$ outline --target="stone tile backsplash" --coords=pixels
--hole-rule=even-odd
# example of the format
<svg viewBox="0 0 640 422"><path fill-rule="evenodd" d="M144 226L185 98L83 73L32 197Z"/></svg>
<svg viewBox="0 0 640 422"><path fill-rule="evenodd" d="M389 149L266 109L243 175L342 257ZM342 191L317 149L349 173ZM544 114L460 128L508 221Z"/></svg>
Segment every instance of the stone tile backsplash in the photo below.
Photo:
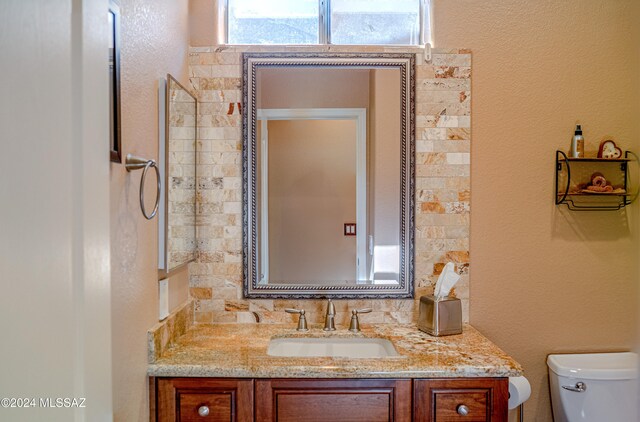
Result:
<svg viewBox="0 0 640 422"><path fill-rule="evenodd" d="M148 348L148 363L154 363L159 357L163 355L165 351L175 344L179 337L185 334L188 328L193 325L194 312L193 311L193 299L190 299L173 311L165 320L161 321L148 330L147 334Z"/></svg>
<svg viewBox="0 0 640 422"><path fill-rule="evenodd" d="M453 261L462 277L455 289L455 295L462 300L464 321L468 321L469 284L470 149L471 52L464 49L432 49L432 60L425 63L422 48L313 46L309 47L229 47L191 48L189 56L190 88L199 101L198 132L198 195L197 224L199 253L195 263L190 264L190 293L194 303L194 319L196 323L233 322L255 322L257 314L262 322L293 322L297 316L284 313L284 308L303 307L311 324L324 321L325 300L243 299L242 241L242 177L241 54L246 51L286 52L416 52L416 122L415 299L393 300L336 300L336 324L348 325L351 308L372 307L374 312L360 316L363 323L410 322L417 318L419 296L432 293L436 280L446 262Z"/></svg>

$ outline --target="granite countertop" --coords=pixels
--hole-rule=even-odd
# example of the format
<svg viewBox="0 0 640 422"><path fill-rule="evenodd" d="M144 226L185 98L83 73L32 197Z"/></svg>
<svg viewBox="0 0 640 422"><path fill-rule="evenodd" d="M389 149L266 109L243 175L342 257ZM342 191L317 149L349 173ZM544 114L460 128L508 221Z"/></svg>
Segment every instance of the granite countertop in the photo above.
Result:
<svg viewBox="0 0 640 422"><path fill-rule="evenodd" d="M471 326L465 324L462 334L435 338L418 330L414 324L383 324L364 326L361 333L354 334L341 327L336 331L329 333L322 331L320 326L312 325L307 333L297 332L293 324L199 324L192 327L167 351L148 367L148 376L184 377L302 378L412 378L455 377L505 377L523 375L521 366ZM298 358L269 356L266 352L270 338L301 337L384 338L391 341L401 356L382 358Z"/></svg>

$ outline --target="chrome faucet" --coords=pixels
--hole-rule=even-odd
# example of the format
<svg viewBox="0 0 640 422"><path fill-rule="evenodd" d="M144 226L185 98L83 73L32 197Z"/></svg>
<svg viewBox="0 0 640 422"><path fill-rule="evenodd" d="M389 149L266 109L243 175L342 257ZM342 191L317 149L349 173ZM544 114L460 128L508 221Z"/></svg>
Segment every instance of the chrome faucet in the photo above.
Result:
<svg viewBox="0 0 640 422"><path fill-rule="evenodd" d="M332 303L331 299L328 299L327 309L325 319L324 331L334 331L336 330L335 325L335 313L336 313L334 304Z"/></svg>

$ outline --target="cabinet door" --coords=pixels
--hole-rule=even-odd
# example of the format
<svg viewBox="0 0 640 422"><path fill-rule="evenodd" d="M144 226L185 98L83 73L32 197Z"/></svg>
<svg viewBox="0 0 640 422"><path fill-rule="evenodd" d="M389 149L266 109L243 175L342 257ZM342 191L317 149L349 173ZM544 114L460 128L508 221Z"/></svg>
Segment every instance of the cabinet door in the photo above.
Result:
<svg viewBox="0 0 640 422"><path fill-rule="evenodd" d="M508 378L478 378L456 379L448 379L428 379L414 380L414 413L416 422L455 422L459 421L476 422L508 422Z"/></svg>
<svg viewBox="0 0 640 422"><path fill-rule="evenodd" d="M253 422L253 380L231 379L185 378L158 378L156 391L155 410L158 422L190 422L194 421L209 422Z"/></svg>
<svg viewBox="0 0 640 422"><path fill-rule="evenodd" d="M371 422L411 422L411 380L331 380L317 379L313 380L289 379L265 379L256 381L256 422L263 422Z"/></svg>

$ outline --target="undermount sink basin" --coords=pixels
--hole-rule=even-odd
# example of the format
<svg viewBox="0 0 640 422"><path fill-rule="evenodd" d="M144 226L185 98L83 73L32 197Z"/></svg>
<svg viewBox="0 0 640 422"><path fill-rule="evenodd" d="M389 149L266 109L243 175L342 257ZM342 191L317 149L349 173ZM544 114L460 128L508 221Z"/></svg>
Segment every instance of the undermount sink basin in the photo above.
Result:
<svg viewBox="0 0 640 422"><path fill-rule="evenodd" d="M271 356L288 357L334 357L357 358L375 358L400 356L390 341L385 339L375 338L278 338L270 340L267 354Z"/></svg>

